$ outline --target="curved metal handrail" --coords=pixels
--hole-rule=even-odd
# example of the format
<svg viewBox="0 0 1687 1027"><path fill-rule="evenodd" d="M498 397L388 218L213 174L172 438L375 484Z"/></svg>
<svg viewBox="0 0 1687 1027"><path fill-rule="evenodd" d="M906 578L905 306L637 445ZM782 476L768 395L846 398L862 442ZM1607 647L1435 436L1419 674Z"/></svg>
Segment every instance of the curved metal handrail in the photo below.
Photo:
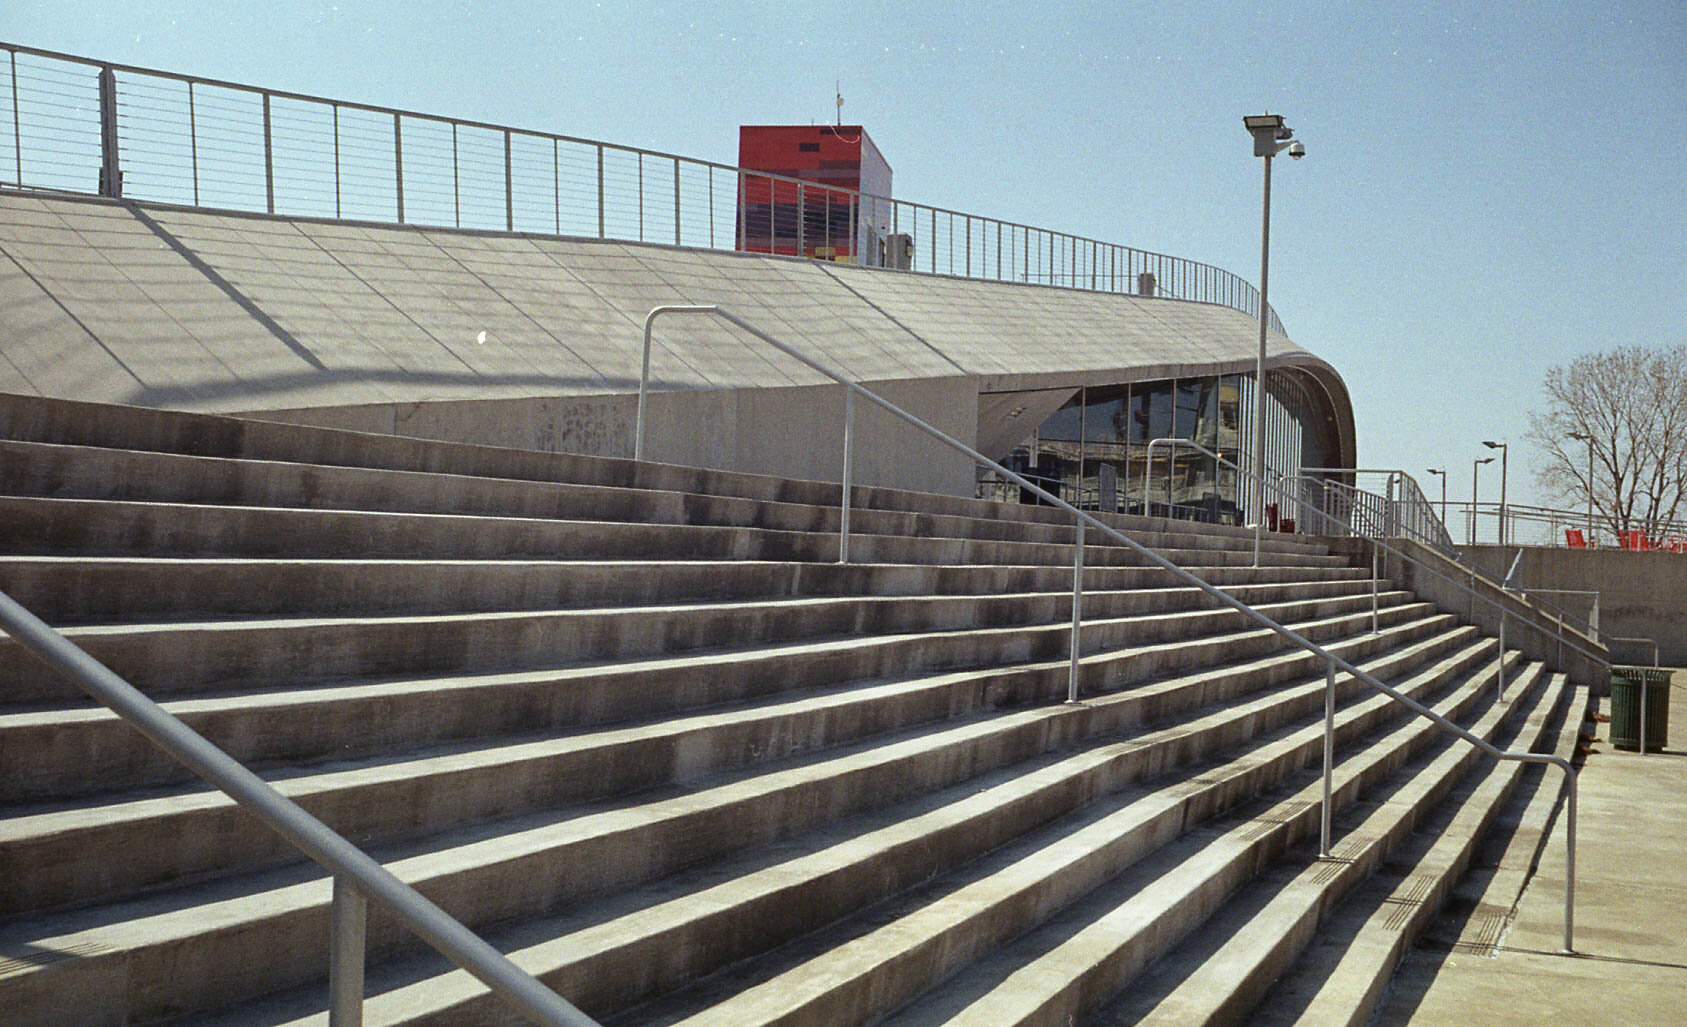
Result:
<svg viewBox="0 0 1687 1027"><path fill-rule="evenodd" d="M1276 490L1278 499L1297 502L1301 509L1307 509L1323 519L1326 525L1345 528L1350 535L1365 539L1373 544L1373 624L1376 612L1376 579L1375 548L1379 547L1394 556L1470 595L1473 603L1478 600L1500 612L1502 620L1500 636L1503 640L1505 623L1511 615L1505 606L1462 582L1438 571L1424 562L1391 545L1376 533L1363 531L1352 522L1329 513L1325 510L1310 507L1287 490L1283 483L1290 480L1321 481L1303 476L1289 476L1273 471L1280 481L1264 483L1267 490ZM1235 463L1195 441L1172 437L1163 437L1148 442L1149 468L1145 468L1143 491L1145 507L1149 489L1148 483L1154 446L1163 442L1192 448L1251 479L1255 478L1252 471ZM1558 631L1552 632L1547 626L1528 619L1521 619L1522 623L1593 660L1608 667L1610 663L1608 656L1601 656L1564 637L1563 626L1566 613L1549 602L1536 603L1531 595L1530 603L1551 606L1558 619ZM1258 552L1256 548L1255 561L1258 565Z"/></svg>
<svg viewBox="0 0 1687 1027"><path fill-rule="evenodd" d="M1556 755L1504 751L1369 674L1357 666L1235 598L1010 469L851 380L825 364L785 344L718 305L657 305L645 318L645 347L635 427L635 452L643 453L652 323L662 314L689 313L717 316L846 388L842 534L847 539L850 496L849 454L853 425L851 401L857 394L948 447L988 467L1074 516L1076 523L1069 701L1076 701L1080 631L1082 558L1086 527L1098 530L1159 568L1326 662L1328 669L1325 708L1324 791L1321 822L1321 858L1330 856L1330 834L1335 672L1338 668L1498 760L1553 765L1564 771L1567 797L1567 842L1564 951L1573 951L1577 773L1570 761ZM847 562L847 542L840 541L840 562Z"/></svg>
<svg viewBox="0 0 1687 1027"><path fill-rule="evenodd" d="M211 784L216 786L333 874L332 932L330 942L330 1023L336 1027L360 1023L363 983L365 896L373 897L425 941L533 1020L548 1027L596 1027L596 1023L338 833L321 822L1 591L0 628Z"/></svg>

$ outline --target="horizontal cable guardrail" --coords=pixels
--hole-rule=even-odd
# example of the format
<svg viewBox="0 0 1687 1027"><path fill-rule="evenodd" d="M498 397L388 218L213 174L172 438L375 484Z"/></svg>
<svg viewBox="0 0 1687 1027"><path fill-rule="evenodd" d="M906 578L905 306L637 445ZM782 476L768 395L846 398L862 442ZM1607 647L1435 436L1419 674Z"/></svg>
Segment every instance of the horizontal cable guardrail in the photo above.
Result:
<svg viewBox="0 0 1687 1027"><path fill-rule="evenodd" d="M1068 668L1068 702L1080 701L1082 582L1086 527L1094 528L1156 566L1326 663L1323 782L1320 834L1320 858L1331 857L1331 830L1335 676L1338 669L1427 719L1495 759L1556 766L1565 773L1567 851L1563 951L1573 952L1577 775L1574 766L1564 758L1553 755L1504 751L1329 651L1172 562L1058 496L849 379L831 367L789 346L718 305L670 305L654 307L645 319L643 365L634 430L634 453L644 459L649 369L655 319L665 314L692 314L719 317L845 388L838 563L849 562L850 510L852 505L854 401L858 395L939 442L1075 517L1072 614ZM1509 610L1485 596L1477 596L1473 571L1470 592L1473 613L1477 598L1501 610L1500 640L1501 672L1498 683L1503 698L1504 629ZM1373 562L1378 545L1448 581L1454 581L1372 537ZM1573 647L1606 666L1609 661L1570 643ZM1562 653L1564 625L1560 622L1557 637ZM1524 619L1525 624L1544 631L1544 627Z"/></svg>
<svg viewBox="0 0 1687 1027"><path fill-rule="evenodd" d="M907 237L912 255L887 253L884 264L919 272L1213 303L1259 317L1259 291L1239 276L1206 263L1012 222L682 156L575 137L308 95L125 65L0 42L0 186L76 192L237 211L646 242L703 248L843 257L880 265L878 247ZM1267 310L1271 328L1284 332L1276 312Z"/></svg>
<svg viewBox="0 0 1687 1027"><path fill-rule="evenodd" d="M1649 549L1687 549L1675 544L1687 542L1687 521L1660 518L1649 520L1643 516L1631 516L1626 529L1614 528L1611 519L1601 510L1596 510L1591 524L1586 510L1555 508L1513 503L1503 504L1491 501L1448 500L1447 504L1449 525L1459 521L1461 534L1467 544L1496 545L1500 540L1499 524L1504 513L1506 545L1565 547L1571 545L1565 530L1577 531L1582 544L1598 547L1622 548L1618 530L1637 531L1646 537Z"/></svg>

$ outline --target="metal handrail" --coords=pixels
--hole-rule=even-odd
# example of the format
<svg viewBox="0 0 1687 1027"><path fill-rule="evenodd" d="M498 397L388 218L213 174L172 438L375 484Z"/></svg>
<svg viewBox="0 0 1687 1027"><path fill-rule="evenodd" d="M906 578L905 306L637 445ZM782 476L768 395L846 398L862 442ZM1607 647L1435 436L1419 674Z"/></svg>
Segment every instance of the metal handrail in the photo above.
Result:
<svg viewBox="0 0 1687 1027"><path fill-rule="evenodd" d="M1510 613L1503 604L1479 593L1474 587L1442 573L1388 543L1377 533L1363 531L1352 522L1306 503L1289 492L1285 483L1291 480L1330 484L1334 483L1301 475L1288 476L1268 467L1279 480L1263 485L1266 490L1274 490L1281 501L1295 502L1302 511L1309 510L1324 520L1326 528L1333 526L1343 528L1352 536L1367 539L1372 545L1372 613L1374 630L1377 622L1379 579L1377 556L1378 550L1385 550L1398 559L1440 579L1470 595L1473 607L1478 599L1501 613L1500 634L1502 641ZM1586 649L1563 636L1563 626L1567 613L1549 602L1534 602L1533 595L1524 590L1534 606L1550 606L1558 622L1558 631L1552 632L1544 625L1525 619L1521 622L1599 663L1609 665L1609 659ZM1153 446L1162 442L1192 448L1253 480L1253 472L1192 440L1164 436L1148 443L1150 468ZM1149 470L1145 469L1143 491L1145 506L1147 502ZM1258 540L1256 536L1255 567L1259 560Z"/></svg>
<svg viewBox="0 0 1687 1027"><path fill-rule="evenodd" d="M1 591L0 626L30 651L210 783L224 792L333 874L330 950L330 1022L333 1027L354 1027L361 1022L367 896L373 898L429 944L539 1024L558 1027L595 1027L596 1023L338 833L321 822Z"/></svg>
<svg viewBox="0 0 1687 1027"><path fill-rule="evenodd" d="M1420 533L1408 530L1403 522L1395 519L1402 535L1440 551L1453 561L1469 567L1469 563L1451 542L1451 537L1444 525L1433 513L1415 480L1408 472L1396 469L1377 469L1363 468L1350 471L1338 468L1312 467L1301 469L1307 472L1331 474L1354 473L1389 474L1411 485L1419 494L1418 505L1426 509L1428 518L1440 529L1439 538L1426 538ZM1560 622L1573 621L1597 642L1597 629L1593 622L1566 611L1557 603L1539 597L1546 594L1585 594L1570 590L1557 590L1522 587L1513 590L1528 597L1532 603L1552 615ZM1349 495L1356 510L1359 506L1359 496L1381 503L1398 502L1329 478L1317 479L1301 475L1294 479L1316 483L1324 490ZM1357 528L1355 522L1329 514L1327 505L1314 511L1322 517L1348 528L1351 534L1362 537L1376 537L1378 533L1366 533ZM1577 647L1583 654L1599 660L1597 655ZM1438 575L1461 588L1463 583ZM1303 510L1309 506L1304 500L1298 500L1299 505ZM1431 570L1419 560L1416 565L1426 570Z"/></svg>
<svg viewBox="0 0 1687 1027"><path fill-rule="evenodd" d="M380 119L383 126L390 120L392 137L381 140L381 149L368 151L381 159L380 175L386 178L380 189L350 194L361 204L380 204L384 210L391 210L399 223L430 223L425 215L418 220L414 202L406 222L405 197L426 201L429 189L446 190L447 182L428 179L448 176L451 205L461 213L461 199L456 193L460 170L456 134L460 129L502 135L503 155L484 181L503 202L497 210L499 229L515 232L518 210L525 219L530 214L524 207L538 197L548 206L555 198L556 235L562 236L563 200L568 191L559 175L524 191L520 174L512 166L512 141L534 140L553 149L545 171L552 171L557 146L579 147L596 153L596 236L600 238L633 238L633 232L621 233L605 218L605 153L635 158L639 166L637 239L645 241L644 209L647 202L643 166L650 161L662 169L651 173L667 178L672 168L672 242L681 246L682 167L709 178L707 209L699 213L695 197L691 225L701 218L709 221L708 247L717 249L714 230L717 220L713 181L717 173L737 179L736 197L740 202L740 214L727 220L736 223L736 230L725 233L731 240L727 248L741 248L740 243L761 241L746 238L742 206L744 181L776 183L781 193L788 191L817 197L812 206L830 206L832 196L850 207L848 226L860 227L865 211L886 212L891 223L879 229L924 240L930 257L915 255L921 268L909 267L903 270L1001 280L1047 278L1048 284L1095 291L1140 295L1135 291L1138 273L1152 274L1156 290L1188 301L1221 304L1257 317L1259 310L1259 290L1234 273L1203 262L942 207L908 202L855 189L839 188L814 181L658 151L549 132L288 91L125 64L0 41L0 52L12 55L11 97L18 97L18 54L72 64L96 71L102 80L110 80L109 90L103 88L97 100L90 96L85 114L88 132L121 134L122 126L146 112L137 106L120 125L115 109L107 122L102 106L119 102L115 74L155 79L187 86L187 103L171 106L168 118L152 118L144 124L182 133L185 120L185 137L176 140L189 154L172 154L169 160L139 146L118 145L119 139L101 139L102 148L113 163L108 169L99 154L87 153L88 166L75 165L75 173L58 172L54 182L25 182L24 148L33 141L25 134L15 141L17 187L88 193L96 171L107 172L101 194L172 202L164 195L137 196L145 189L132 180L124 193L124 176L115 163L122 157L137 173L129 178L139 178L141 169L160 182L175 182L175 189L162 192L192 199L192 206L200 207L199 187L202 177L232 196L231 175L226 170L220 180L202 168L198 150L212 147L195 133L194 89L235 91L262 101L263 111L261 129L255 112L241 126L261 135L263 162L250 165L250 174L263 180L261 184L247 183L255 208L277 213L277 185L284 185L285 160L278 165L275 142L286 142L272 130L271 101L323 107L337 118L342 111ZM421 165L422 175L413 175L406 185L404 133L406 122L413 129L425 124L452 131L451 160L429 171L426 152L413 141L409 153L411 165ZM339 198L341 188L337 133L334 169L334 217L341 217ZM824 214L799 201L802 212L798 232L811 221L817 227ZM1281 334L1285 330L1275 310L1266 306L1270 327ZM588 222L587 211L569 209L569 219ZM668 228L668 223L655 215L657 204L651 204L651 224ZM946 244L948 250L943 271L939 272L939 250ZM250 150L238 152L255 160L258 148L254 140ZM202 108L197 115L215 125L216 112L208 117ZM154 158L152 165L142 165L143 154ZM0 167L0 182L12 170ZM938 219L943 218L945 231L939 231ZM467 182L478 181L470 170ZM1030 264L1034 257L1038 269L1032 271ZM464 151L465 158L473 154L472 148ZM366 173L360 181L373 181ZM631 208L621 213L632 216Z"/></svg>
<svg viewBox="0 0 1687 1027"><path fill-rule="evenodd" d="M1603 637L1613 641L1629 643L1643 643L1651 646L1653 653L1653 667L1660 667L1660 651L1658 643L1653 639L1645 637L1628 637L1611 635L1607 634Z"/></svg>
<svg viewBox="0 0 1687 1027"><path fill-rule="evenodd" d="M1477 591L1474 586L1443 573L1394 546L1378 535L1363 532L1351 523L1342 520L1322 510L1308 506L1312 513L1324 519L1326 523L1346 528L1355 537L1362 538L1405 563L1409 563L1423 572L1436 577L1470 596L1472 607L1478 601L1500 612L1502 637L1505 624L1511 615L1503 604ZM1609 665L1609 658L1585 648L1564 636L1562 627L1566 613L1550 603L1538 602L1524 590L1531 606L1552 606L1559 626L1556 632L1541 623L1520 618L1522 623L1600 664ZM1467 568L1473 583L1477 571Z"/></svg>
<svg viewBox="0 0 1687 1027"><path fill-rule="evenodd" d="M1237 465L1193 440L1176 437L1161 437L1149 441L1146 446L1142 492L1143 514L1148 515L1150 508L1150 488L1155 446L1163 444L1173 447L1182 446L1195 449L1205 455L1239 470ZM1261 535L1262 525L1255 523L1253 534L1253 567L1260 567ZM1167 504L1168 510L1174 505L1171 501L1172 483L1175 467L1174 463L1167 463ZM1283 473L1267 466L1267 470L1281 478ZM1255 477L1251 469L1243 472L1251 479Z"/></svg>
<svg viewBox="0 0 1687 1027"><path fill-rule="evenodd" d="M645 379L649 365L650 327L656 317L665 313L692 313L719 317L844 387L848 397L859 395L942 444L993 470L1074 516L1075 524L1072 618L1067 702L1078 702L1083 556L1086 527L1094 528L1156 566L1326 663L1323 787L1320 833L1320 857L1330 858L1334 732L1334 693L1337 668L1498 760L1553 765L1565 772L1567 845L1563 950L1573 952L1577 787L1577 774L1572 762L1555 755L1505 751L1369 674L1359 667L1265 615L994 460L853 381L827 365L778 340L718 305L678 305L653 307L645 322ZM847 513L852 502L845 461L846 482L841 491L840 562L847 562ZM634 450L642 453L646 424L642 399L634 427ZM849 453L853 427L852 406L846 403L844 450ZM641 378L640 396L646 395L647 382ZM1504 651L1502 620L1501 657Z"/></svg>
<svg viewBox="0 0 1687 1027"><path fill-rule="evenodd" d="M1598 625L1598 612L1601 595L1600 590L1525 588L1520 590L1532 599L1544 595L1564 595L1592 597L1589 615L1585 618L1580 617L1547 600L1560 617L1574 618L1592 641L1598 642L1601 636Z"/></svg>

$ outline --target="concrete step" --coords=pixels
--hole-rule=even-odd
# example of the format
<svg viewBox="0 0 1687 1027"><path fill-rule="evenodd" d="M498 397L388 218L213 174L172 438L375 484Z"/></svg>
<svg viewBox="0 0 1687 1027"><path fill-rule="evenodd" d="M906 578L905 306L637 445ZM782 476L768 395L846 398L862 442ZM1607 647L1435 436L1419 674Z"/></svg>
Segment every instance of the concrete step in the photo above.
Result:
<svg viewBox="0 0 1687 1027"><path fill-rule="evenodd" d="M728 768L798 755L1000 707L1055 701L1064 693L1064 667L1054 661L1030 673L996 669L990 670L796 691L741 704L593 731L557 730L430 749L351 762L330 750L334 761L317 768L280 766L265 773L279 789L332 827L366 842L398 839L463 824L689 780ZM291 847L252 820L222 793L195 786L133 796L122 794L66 803L62 787L46 805L11 806L0 832L0 868L13 884L0 899L0 913L73 904L225 869L258 867L301 858ZM72 764L55 765L27 742L55 732L16 735L18 758L41 768L29 775L90 786L110 777L85 776ZM346 709L330 704L306 720L295 705L275 733L279 738L326 722L352 722ZM1112 653L1097 660L1093 676L1114 674L1104 687L1118 687L1129 666ZM126 737L115 740L141 760L145 742ZM114 846L131 853L120 865L107 859Z"/></svg>
<svg viewBox="0 0 1687 1027"><path fill-rule="evenodd" d="M989 657L970 652L968 632L981 632L1000 659L1040 658L1069 647L1071 596L1035 593L1000 597L833 597L639 607L388 617L298 618L70 627L63 634L114 671L153 697L272 688L279 682L315 682L364 677L500 671L818 639L841 635L940 633L933 646L955 665ZM1084 647L1089 650L1231 630L1253 623L1234 609L1181 609L1177 604L1203 602L1205 596L1172 590L1093 593L1085 597ZM16 703L62 703L76 694L16 642L0 639L0 692ZM1333 583L1306 595L1260 608L1269 616L1303 620L1371 609L1372 596L1349 583ZM1391 590L1376 597L1379 604L1397 605L1410 597Z"/></svg>
<svg viewBox="0 0 1687 1027"><path fill-rule="evenodd" d="M744 498L754 500L836 507L842 494L838 484L619 459L508 449L291 425L257 420L0 394L0 438L30 442L224 458L592 485ZM853 490L853 506L862 510L916 511L1003 520L1023 524L1069 524L1069 517L1059 509L858 486ZM1105 515L1104 520L1122 529L1188 528L1177 521L1124 515ZM1203 524L1196 531L1251 547L1251 529Z"/></svg>
<svg viewBox="0 0 1687 1027"><path fill-rule="evenodd" d="M1293 790L1181 838L1112 879L1042 927L980 961L897 1014L898 1021L913 1024L1063 1024L1089 1015L1131 984L1145 966L1201 926L1210 914L1292 844L1317 833L1321 785L1314 771L1298 775ZM1395 778L1415 756L1448 751L1438 727L1412 716L1383 740L1343 754L1335 770L1337 808L1353 808L1362 796L1382 787L1396 801L1382 804L1380 819L1366 824L1384 836L1398 837L1455 783L1474 758L1472 748L1448 761L1433 760L1422 772ZM1456 721L1471 717L1470 731L1491 738L1513 707L1494 703L1491 677L1483 673L1431 707ZM1353 873L1376 857L1377 837L1358 833L1346 835L1337 851L1339 874Z"/></svg>
<svg viewBox="0 0 1687 1027"><path fill-rule="evenodd" d="M634 1021L660 1023L828 1023L869 1022L1056 912L1145 856L1200 824L1270 788L1306 763L1308 746L1321 743L1321 729L1306 727L1302 716L1288 723L1267 719L1259 732L1215 757L1145 787L1124 791L1087 812L1025 836L970 867L794 945L764 968L761 962L628 1018ZM1421 696L1432 696L1468 678L1492 647L1479 644L1460 647L1407 673L1402 686ZM1370 731L1397 712L1366 700L1346 703L1337 719L1341 737L1350 739ZM1310 678L1297 687L1301 702L1322 707L1322 685ZM1347 700L1362 698L1342 687Z"/></svg>
<svg viewBox="0 0 1687 1027"><path fill-rule="evenodd" d="M1243 889L1195 935L1153 967L1095 1021L1100 1024L1283 1023L1290 1003L1264 1000L1286 972L1307 973L1333 984L1329 966L1299 966L1310 944L1330 957L1339 938L1329 922L1359 908L1374 918L1379 932L1394 934L1420 916L1420 905L1435 908L1504 804L1523 769L1520 763L1497 763L1463 742L1442 746L1421 780L1451 780L1454 768L1469 768L1437 805L1422 787L1410 787L1347 811L1333 829L1332 859L1320 860L1313 840L1297 845ZM1535 664L1510 695L1514 721L1492 739L1504 748L1530 750L1540 742L1546 722L1562 710L1569 690L1564 679ZM1311 1023L1364 1023L1393 967L1365 966L1374 950L1359 949L1340 984L1325 991ZM1365 896L1396 876L1398 902L1385 892L1375 902Z"/></svg>
<svg viewBox="0 0 1687 1027"><path fill-rule="evenodd" d="M8 552L22 555L143 556L220 556L324 558L547 559L714 559L830 562L837 558L836 534L706 525L629 524L615 522L284 508L238 507L0 496L0 515L11 528ZM865 534L851 541L851 558L862 563L1036 564L1071 565L1071 546L1063 544ZM1238 566L1252 563L1251 550L1170 548L1157 551L1177 565ZM1086 561L1101 566L1143 566L1145 559L1123 546L1094 545L1086 548ZM1279 566L1350 566L1344 556L1299 552L1271 554L1269 563Z"/></svg>
<svg viewBox="0 0 1687 1027"><path fill-rule="evenodd" d="M0 556L0 588L49 623L59 625L205 616L369 615L548 609L580 606L807 596L877 595L988 595L1028 592L1070 592L1072 581L1069 567L1014 565L851 564L688 560L286 560L282 559L23 556ZM1186 567L1207 583L1231 589L1302 582L1369 582L1368 568L1285 566ZM1085 567L1085 591L1176 587L1176 578L1157 567Z"/></svg>
<svg viewBox="0 0 1687 1027"><path fill-rule="evenodd" d="M1495 834L1511 835L1497 824L1509 816L1508 805L1525 807L1524 820L1535 823L1536 831L1521 841L1535 850L1544 838L1538 827L1563 806L1563 774L1555 768L1542 769L1484 760L1480 771L1426 823L1335 911L1327 915L1302 956L1266 993L1253 1016L1258 1024L1365 1024L1371 1022L1402 958L1469 880ZM1563 700L1538 704L1524 728L1506 748L1553 753L1572 760L1586 695L1557 675L1550 686ZM1507 912L1520 895L1522 882L1500 885L1500 896ZM1529 785L1538 777L1542 786L1531 791Z"/></svg>
<svg viewBox="0 0 1687 1027"><path fill-rule="evenodd" d="M1263 719L1309 715L1322 704L1318 684L1304 685L1269 712L1225 707L1233 688L1258 688L1274 674L1306 666L1298 652L1133 693L1106 696L1082 706L1046 707L959 720L874 741L610 803L515 820L376 851L391 868L468 923L482 924L543 913L657 879L665 874L819 827L843 817L950 788L969 796L968 780L993 771L1009 771L1001 782L1007 797L1019 794L1011 767L1071 743L1141 722L1173 691L1214 702L1218 720L1200 729L1167 728L1154 744L1121 743L1113 757L1139 775L1247 737ZM31 994L74 994L137 1019L165 1009L190 1009L313 979L322 971L320 953L310 941L326 930L327 888L314 869L294 866L108 906L41 917L0 928L0 946L95 953L75 961L30 967L0 987L20 1004ZM417 945L377 915L371 921L371 950L377 957ZM1351 651L1386 642L1386 636L1365 636L1339 645ZM1052 816L1042 801L1019 805L1020 816ZM1068 801L1082 798L1083 789L1066 785ZM856 909L846 888L834 900ZM158 994L144 993L148 981L157 982ZM195 831L192 838L214 844L214 839Z"/></svg>
<svg viewBox="0 0 1687 1027"><path fill-rule="evenodd" d="M1013 666L993 656L1008 637L999 632L984 636L973 653L955 634L934 644L916 635L841 638L804 644L782 640L702 654L661 654L524 671L463 671L456 674L329 681L278 678L265 689L202 693L166 703L166 709L243 762L337 760L470 738L564 730L676 712L790 690L868 680L948 666ZM0 805L87 794L118 780L131 787L189 779L189 774L110 711L89 702L0 705ZM1164 597L1140 591L1119 593L1146 615L1162 614L1134 638L1138 649L1172 628L1163 618L1186 600L1206 601L1202 594ZM1234 591L1251 602L1347 596L1364 584L1244 586ZM1097 615L1107 610L1107 593L1089 593L1088 609ZM1029 701L992 686L995 704ZM1398 593L1387 593L1384 610L1397 605ZM1209 623L1185 625L1202 633L1213 629ZM1059 620L1071 604L1055 604Z"/></svg>
<svg viewBox="0 0 1687 1027"><path fill-rule="evenodd" d="M537 482L508 478L178 455L0 440L0 494L157 503L353 510L661 524L700 524L804 532L837 532L842 512L836 504L801 504L716 495L574 483ZM1071 519L1050 523L906 510L864 509L852 512L852 533L921 537L951 537L1070 544L1075 534ZM1160 547L1251 549L1251 540L1220 536L1165 522L1158 529L1133 531L1145 545ZM1316 540L1272 533L1262 539L1262 551L1326 553Z"/></svg>

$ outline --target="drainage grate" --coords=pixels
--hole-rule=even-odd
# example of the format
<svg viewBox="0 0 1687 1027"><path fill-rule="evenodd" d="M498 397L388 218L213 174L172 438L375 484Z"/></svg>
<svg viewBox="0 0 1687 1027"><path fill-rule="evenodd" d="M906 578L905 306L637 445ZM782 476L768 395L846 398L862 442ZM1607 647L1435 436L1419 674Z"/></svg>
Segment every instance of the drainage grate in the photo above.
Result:
<svg viewBox="0 0 1687 1027"><path fill-rule="evenodd" d="M1252 826L1241 836L1242 840L1249 841L1263 837L1279 826L1289 823L1314 807L1314 803L1294 801L1282 804L1268 813L1251 819Z"/></svg>
<svg viewBox="0 0 1687 1027"><path fill-rule="evenodd" d="M1322 885L1334 880L1344 868L1355 863L1365 850L1374 840L1373 836L1357 834L1350 834L1331 847L1330 857L1319 860L1319 867L1312 879L1312 883Z"/></svg>
<svg viewBox="0 0 1687 1027"><path fill-rule="evenodd" d="M1384 901L1390 908L1390 913L1385 922L1385 929L1395 931L1403 929L1417 909L1427 900L1434 888L1437 878L1429 874L1417 874L1403 882L1403 889L1399 888Z"/></svg>
<svg viewBox="0 0 1687 1027"><path fill-rule="evenodd" d="M1473 914L1459 940L1450 947L1452 951L1486 957L1494 955L1507 920L1507 912L1490 910Z"/></svg>

